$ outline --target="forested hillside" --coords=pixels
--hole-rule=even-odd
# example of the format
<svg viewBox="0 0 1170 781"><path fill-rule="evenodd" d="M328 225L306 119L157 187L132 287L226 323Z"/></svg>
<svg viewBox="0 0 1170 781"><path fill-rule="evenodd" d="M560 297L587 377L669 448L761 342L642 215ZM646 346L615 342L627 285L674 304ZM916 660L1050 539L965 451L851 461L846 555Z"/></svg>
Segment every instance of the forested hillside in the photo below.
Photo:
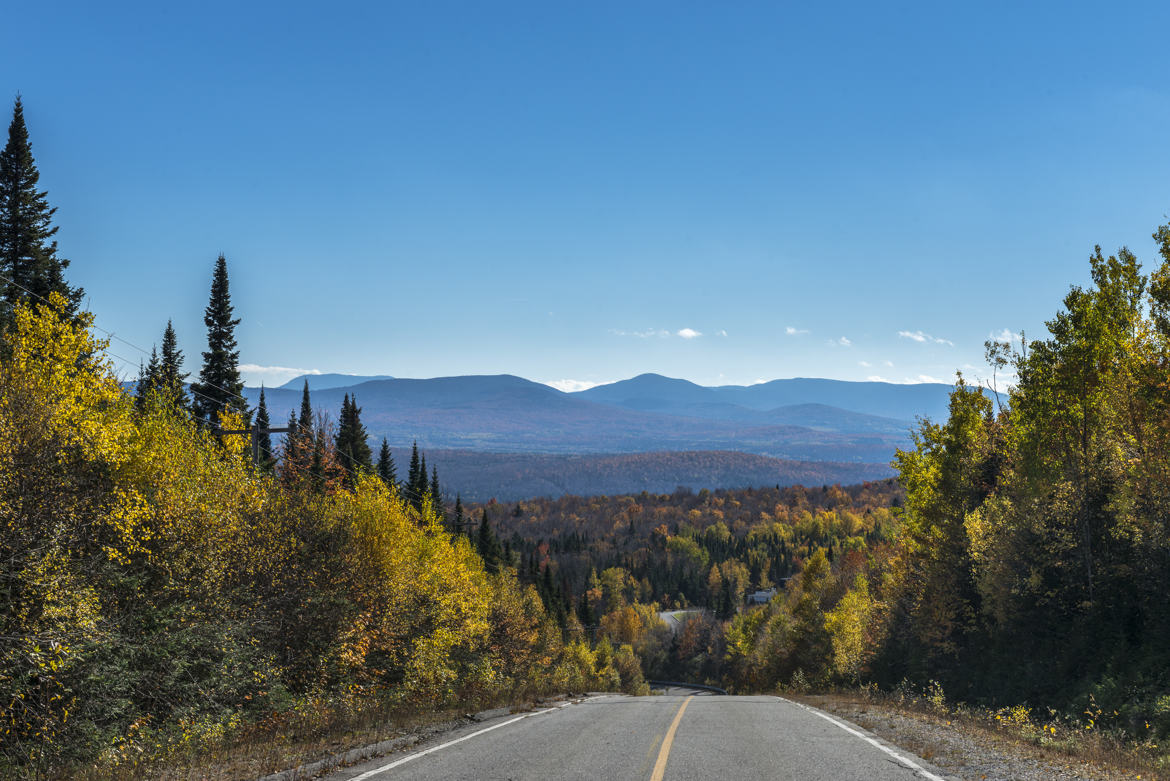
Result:
<svg viewBox="0 0 1170 781"><path fill-rule="evenodd" d="M480 520L472 533L484 558L514 566L522 579L535 584L547 608L566 631L632 644L640 655L646 677L678 678L722 684L731 680L725 657L727 621L740 614L748 592L784 587L812 559L828 560L847 572L865 568L867 562L885 562L892 554L899 526L894 514L903 494L893 480L860 485L772 488L595 497L571 497L469 507L472 517ZM680 635L672 635L656 616L659 610L699 608Z"/></svg>
<svg viewBox="0 0 1170 781"><path fill-rule="evenodd" d="M444 529L437 473L418 456L402 483L384 446L375 465L356 403L346 396L337 425L310 404L308 387L282 447L273 447L264 402L252 413L243 397L226 259L216 261L205 319L209 337L197 380L189 385L171 323L141 371L134 395L122 389L106 351L109 344L92 336L93 316L80 310L81 292L66 282L45 193L40 191L18 99L0 172L0 455L0 777L138 777L181 760L199 763L203 751L229 752L238 740L264 742L280 763L284 744L332 738L357 719L398 711L421 712L445 705L512 701L541 692L643 687L631 649L592 646L562 632L545 611L535 589L521 585L512 569L486 566L471 544Z"/></svg>
<svg viewBox="0 0 1170 781"><path fill-rule="evenodd" d="M931 690L931 697L1014 707L1077 727L1125 732L1153 753L1170 730L1170 489L1170 225L1154 234L1164 262L1147 275L1126 248L1107 258L1098 249L1090 259L1092 286L1072 287L1042 340L988 341L987 354L996 375L1015 379L1002 406L959 377L944 421L922 421L909 448L894 459L902 493L883 483L863 487L709 492L530 502L487 508L522 575L540 586L547 605L559 616L574 606L579 620L634 644L649 675L688 674L741 691L864 683ZM657 609L704 607L675 637L654 617ZM773 585L781 589L763 608L745 605L746 592Z"/></svg>
<svg viewBox="0 0 1170 781"><path fill-rule="evenodd" d="M888 463L849 463L826 461L793 461L733 451L659 451L642 453L573 455L520 453L483 453L478 451L427 449L428 461L439 469L448 491L460 493L464 499L483 503L493 498L508 502L542 497L616 495L646 491L653 494L672 493L679 487L736 489L750 486L848 484L887 478L894 473ZM407 463L410 449L391 448L397 463Z"/></svg>

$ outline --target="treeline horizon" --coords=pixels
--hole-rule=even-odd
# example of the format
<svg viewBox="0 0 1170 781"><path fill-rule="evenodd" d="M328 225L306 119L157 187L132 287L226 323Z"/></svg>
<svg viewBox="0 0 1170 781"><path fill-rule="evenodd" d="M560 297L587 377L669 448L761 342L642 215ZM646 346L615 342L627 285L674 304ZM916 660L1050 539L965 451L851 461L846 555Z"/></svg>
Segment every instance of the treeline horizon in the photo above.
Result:
<svg viewBox="0 0 1170 781"><path fill-rule="evenodd" d="M857 491L825 486L814 503L805 488L523 501L498 521L522 578L539 585L548 610L559 617L575 604L578 618L592 617L603 627L620 627L651 675L693 673L695 680L743 691L873 684L997 707L1022 705L1082 729L1113 729L1156 753L1170 732L1170 486L1170 224L1153 233L1162 262L1147 275L1127 247L1108 257L1097 247L1090 258L1091 286L1072 286L1042 340L988 341L985 351L993 372L1018 377L1002 407L958 375L945 421L921 421L910 449L897 452L898 491L879 492L858 519ZM663 607L699 607L708 612L673 640L652 616ZM768 585L781 588L763 608L747 609L731 598Z"/></svg>
<svg viewBox="0 0 1170 781"><path fill-rule="evenodd" d="M376 463L366 441L356 400L345 398L337 426L305 402L281 448L263 440L254 464L248 434L262 438L272 425L262 404L253 427L243 398L225 258L217 259L205 318L209 339L198 380L188 386L171 324L131 394L123 391L106 351L109 344L92 336L93 316L80 310L81 291L68 285L53 236L56 232L17 99L0 163L0 587L0 775L6 777L137 777L257 738L277 747L312 735L322 740L359 717L511 701L557 691L646 690L632 649L565 635L549 617L535 589L520 583L512 569L488 566L465 536L445 529L437 473L417 451L402 481L384 445Z"/></svg>

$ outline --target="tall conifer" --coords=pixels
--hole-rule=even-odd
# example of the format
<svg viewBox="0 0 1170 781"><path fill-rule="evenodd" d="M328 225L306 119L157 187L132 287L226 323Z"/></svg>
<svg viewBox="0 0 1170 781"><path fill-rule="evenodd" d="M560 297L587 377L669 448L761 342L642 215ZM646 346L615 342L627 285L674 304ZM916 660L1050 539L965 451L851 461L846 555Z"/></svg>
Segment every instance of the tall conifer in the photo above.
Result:
<svg viewBox="0 0 1170 781"><path fill-rule="evenodd" d="M420 454L420 468L418 478L416 484L412 489L417 504L417 508L421 510L424 500L429 494L429 488L427 476L427 470L425 454Z"/></svg>
<svg viewBox="0 0 1170 781"><path fill-rule="evenodd" d="M7 278L0 281L3 296L0 300L0 329L11 325L14 305L29 298L46 297L51 293L58 293L65 299L69 316L76 313L84 292L81 288L72 288L65 282L63 273L70 261L57 257L57 243L53 238L58 229L51 221L56 209L48 205L47 192L38 190L39 173L32 154L24 118L21 97L16 97L6 145L0 155L0 274Z"/></svg>
<svg viewBox="0 0 1170 781"><path fill-rule="evenodd" d="M386 438L383 438L377 466L377 471L378 475L387 486L392 489L397 487L396 467Z"/></svg>
<svg viewBox="0 0 1170 781"><path fill-rule="evenodd" d="M445 518L445 512L441 496L441 491L436 467L432 467L431 480L429 488L429 493L434 510L436 514L441 520Z"/></svg>
<svg viewBox="0 0 1170 781"><path fill-rule="evenodd" d="M487 510L484 508L477 538L477 550L484 562L486 570L491 573L495 573L499 571L502 555L501 546L491 527L487 514Z"/></svg>
<svg viewBox="0 0 1170 781"><path fill-rule="evenodd" d="M346 482L349 487L354 486L356 475L361 471L369 472L373 470L372 455L368 443L368 435L360 419L361 408L356 405L356 397L351 398L347 392L344 398L335 442L341 463L346 472Z"/></svg>
<svg viewBox="0 0 1170 781"><path fill-rule="evenodd" d="M167 326L164 331L156 385L160 393L164 394L169 402L179 409L185 409L188 405L188 401L185 384L188 374L182 372L183 352L177 348L177 340L172 321L168 320Z"/></svg>
<svg viewBox="0 0 1170 781"><path fill-rule="evenodd" d="M417 442L416 440L412 446L412 453L408 471L408 477L406 487L407 498L412 506L418 507L416 491L421 467Z"/></svg>
<svg viewBox="0 0 1170 781"><path fill-rule="evenodd" d="M274 454L270 431L271 426L269 413L266 406L265 389L262 384L254 425L257 429L256 435L259 452L259 465L266 471L272 471L276 460Z"/></svg>
<svg viewBox="0 0 1170 781"><path fill-rule="evenodd" d="M145 407L146 401L150 393L155 391L158 382L160 367L157 351L152 345L150 361L144 366L140 363L140 369L135 391L135 408L141 412Z"/></svg>
<svg viewBox="0 0 1170 781"><path fill-rule="evenodd" d="M203 365L198 382L192 385L192 391L196 396L192 407L196 418L204 424L215 424L220 413L230 410L247 413L242 393L243 384L239 371L239 353L234 331L240 320L233 317L225 257L221 254L217 260L212 281L209 304L205 310L204 322L208 329L208 350L203 353Z"/></svg>

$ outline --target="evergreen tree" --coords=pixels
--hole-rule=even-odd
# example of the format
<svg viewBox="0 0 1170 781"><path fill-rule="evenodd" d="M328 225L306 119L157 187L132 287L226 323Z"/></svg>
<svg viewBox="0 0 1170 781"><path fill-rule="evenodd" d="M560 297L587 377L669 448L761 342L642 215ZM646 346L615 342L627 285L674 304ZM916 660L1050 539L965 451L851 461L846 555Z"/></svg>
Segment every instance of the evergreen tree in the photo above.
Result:
<svg viewBox="0 0 1170 781"><path fill-rule="evenodd" d="M410 488L411 500L416 509L421 510L423 505L424 499L428 496L429 492L425 454L420 454L419 469L414 483Z"/></svg>
<svg viewBox="0 0 1170 781"><path fill-rule="evenodd" d="M149 394L155 390L157 386L160 372L160 365L156 349L152 346L150 361L143 367L141 363L136 386L135 407L140 413L144 408Z"/></svg>
<svg viewBox="0 0 1170 781"><path fill-rule="evenodd" d="M314 492L324 492L326 483L325 476L325 439L323 429L318 429L312 439L312 453L309 465L309 476L310 484Z"/></svg>
<svg viewBox="0 0 1170 781"><path fill-rule="evenodd" d="M377 474L388 487L393 489L397 487L396 469L390 449L386 438L383 438L377 466Z"/></svg>
<svg viewBox="0 0 1170 781"><path fill-rule="evenodd" d="M595 622L595 618L592 611L587 594L582 594L577 607L578 617L583 627L588 628L592 626Z"/></svg>
<svg viewBox="0 0 1170 781"><path fill-rule="evenodd" d="M182 372L183 352L177 348L177 340L172 321L168 320L168 324L163 334L161 355L155 387L177 409L185 409L188 405L188 400L185 385L188 374Z"/></svg>
<svg viewBox="0 0 1170 781"><path fill-rule="evenodd" d="M48 205L46 192L38 190L39 172L32 155L20 97L16 98L6 146L0 154L0 274L7 278L0 280L0 290L4 291L0 305L0 328L7 328L11 323L15 304L32 297L46 298L50 293L58 293L65 299L69 316L76 314L83 295L83 289L70 287L64 280L63 272L70 262L57 256L57 243L53 238L58 229L51 221L56 209Z"/></svg>
<svg viewBox="0 0 1170 781"><path fill-rule="evenodd" d="M297 419L298 423L298 429L302 437L306 436L311 437L313 429L313 412L308 381L306 378L303 388L302 397L299 415Z"/></svg>
<svg viewBox="0 0 1170 781"><path fill-rule="evenodd" d="M196 417L202 424L215 424L220 413L228 409L248 414L242 394L243 386L238 367L239 357L234 331L240 320L233 317L225 257L221 254L217 260L213 276L209 303L205 311L204 322L208 329L208 350L203 353L203 365L198 382L191 386L196 397L192 407Z"/></svg>
<svg viewBox="0 0 1170 781"><path fill-rule="evenodd" d="M489 523L486 509L484 508L480 524L477 541L477 550L484 562L486 570L491 573L499 572L502 553L501 546Z"/></svg>
<svg viewBox="0 0 1170 781"><path fill-rule="evenodd" d="M431 480L429 488L429 493L434 510L437 516L441 519L445 518L445 513L441 495L441 491L437 473L437 468L432 467Z"/></svg>
<svg viewBox="0 0 1170 781"><path fill-rule="evenodd" d="M346 472L346 486L354 487L356 475L361 471L373 471L372 455L368 443L368 435L360 419L361 408L356 405L356 397L352 398L346 393L343 402L335 444L342 465Z"/></svg>
<svg viewBox="0 0 1170 781"><path fill-rule="evenodd" d="M457 534L461 532L465 522L463 506L461 500L461 496L457 494L456 502L454 511L453 528L453 533Z"/></svg>
<svg viewBox="0 0 1170 781"><path fill-rule="evenodd" d="M266 404L265 389L262 384L255 421L257 443L259 450L259 466L266 471L272 471L276 461L273 451L271 436L269 432L271 426L269 414Z"/></svg>
<svg viewBox="0 0 1170 781"><path fill-rule="evenodd" d="M312 466L314 446L314 430L313 411L307 379L304 384L299 416L294 412L290 413L288 426L290 430L285 438L282 453L283 466L282 477L289 486L305 478Z"/></svg>
<svg viewBox="0 0 1170 781"><path fill-rule="evenodd" d="M299 465L299 453L300 433L299 424L295 411L291 411L287 426L289 430L285 437L281 450L280 478L287 485L292 484L297 478L297 472Z"/></svg>
<svg viewBox="0 0 1170 781"><path fill-rule="evenodd" d="M407 498L411 505L417 508L418 496L416 491L419 480L420 468L420 461L417 440L412 444L412 454L408 472L408 476L406 487Z"/></svg>

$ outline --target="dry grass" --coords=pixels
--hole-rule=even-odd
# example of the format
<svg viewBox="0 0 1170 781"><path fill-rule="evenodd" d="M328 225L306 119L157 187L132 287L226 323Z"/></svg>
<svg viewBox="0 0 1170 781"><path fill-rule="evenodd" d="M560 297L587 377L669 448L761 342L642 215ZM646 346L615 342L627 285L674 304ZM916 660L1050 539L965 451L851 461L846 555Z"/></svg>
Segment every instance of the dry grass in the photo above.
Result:
<svg viewBox="0 0 1170 781"><path fill-rule="evenodd" d="M936 726L957 729L982 745L1043 761L1070 761L1095 768L1103 778L1170 779L1170 752L1152 737L1140 740L1120 732L1100 729L1093 713L1088 712L1078 719L1047 711L1042 715L1024 707L990 709L946 702L940 688L916 695L905 691L882 692L873 687L817 694L787 693L790 697L821 709L846 715L894 713ZM921 739L918 745L905 745L930 762L942 747Z"/></svg>
<svg viewBox="0 0 1170 781"><path fill-rule="evenodd" d="M466 700L441 709L413 708L405 705L355 701L325 702L270 716L262 721L236 729L218 739L174 744L151 751L144 747L122 751L96 766L72 769L67 777L86 781L129 781L133 779L158 779L162 781L257 778L298 767L379 742L401 738L406 746L431 734L465 723L469 714L491 708L508 706L513 710L531 709L538 698L505 696L492 700Z"/></svg>

